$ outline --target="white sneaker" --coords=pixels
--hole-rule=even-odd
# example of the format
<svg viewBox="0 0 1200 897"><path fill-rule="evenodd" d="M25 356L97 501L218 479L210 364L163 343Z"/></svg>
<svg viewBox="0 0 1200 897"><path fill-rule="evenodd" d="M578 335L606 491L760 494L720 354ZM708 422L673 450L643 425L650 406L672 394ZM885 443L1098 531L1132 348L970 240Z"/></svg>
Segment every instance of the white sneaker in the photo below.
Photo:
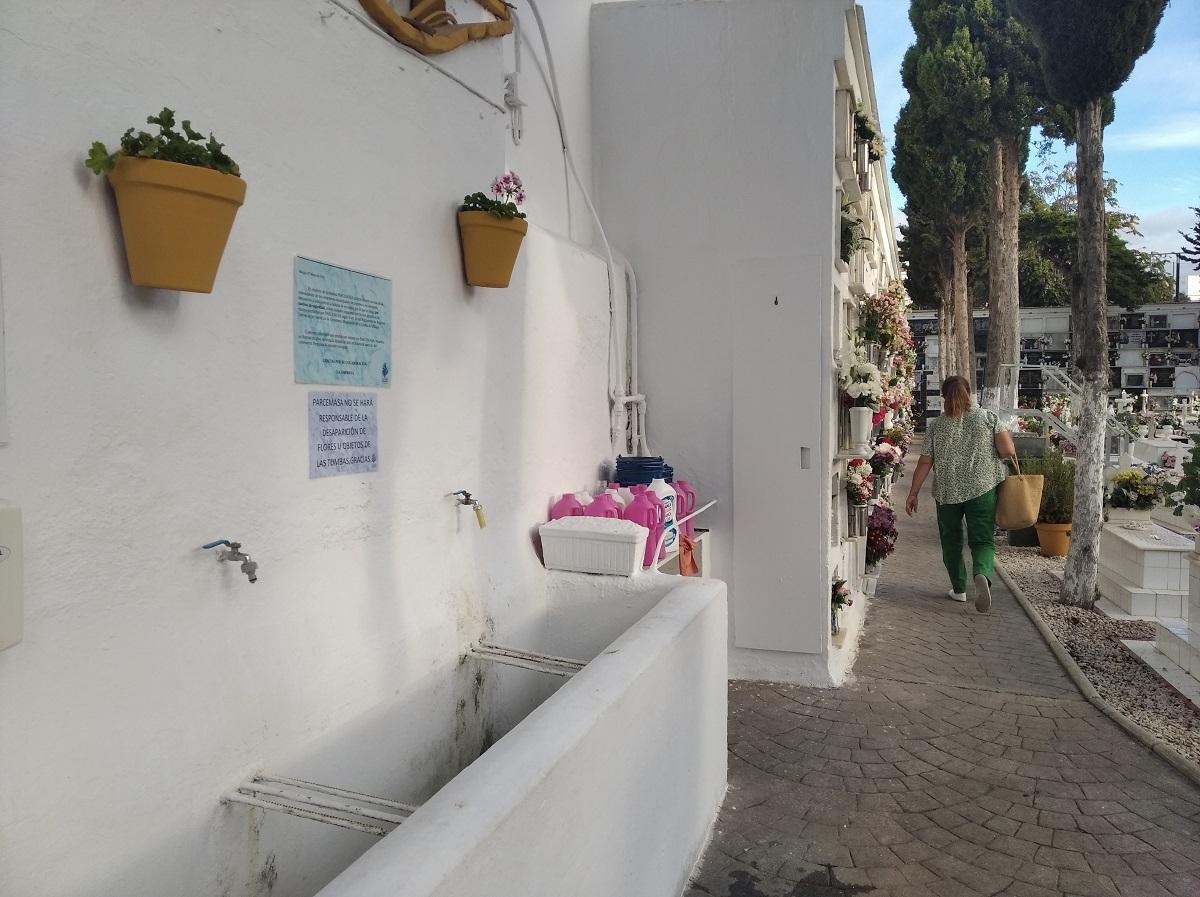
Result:
<svg viewBox="0 0 1200 897"><path fill-rule="evenodd" d="M978 574L974 576L974 581L976 588L976 595L975 606L978 612L982 613L986 613L990 610L991 604L991 597L990 584L986 576L982 574Z"/></svg>
<svg viewBox="0 0 1200 897"><path fill-rule="evenodd" d="M957 602L965 603L967 599L966 593L957 593L950 589L947 593L947 598Z"/></svg>

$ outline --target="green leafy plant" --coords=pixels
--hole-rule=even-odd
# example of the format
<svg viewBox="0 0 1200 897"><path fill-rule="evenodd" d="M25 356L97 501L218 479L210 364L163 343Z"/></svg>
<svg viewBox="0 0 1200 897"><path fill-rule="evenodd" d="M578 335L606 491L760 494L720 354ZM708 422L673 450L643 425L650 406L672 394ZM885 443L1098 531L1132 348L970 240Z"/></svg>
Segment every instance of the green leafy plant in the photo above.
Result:
<svg viewBox="0 0 1200 897"><path fill-rule="evenodd" d="M863 108L859 102L854 115L855 127L855 133L857 140L868 143L868 158L872 162L882 159L885 153L885 145L883 136L875 120Z"/></svg>
<svg viewBox="0 0 1200 897"><path fill-rule="evenodd" d="M1057 449L1050 449L1043 458L1022 458L1020 462L1022 474L1041 474L1044 479L1038 522L1054 524L1072 524L1073 516L1075 476L1075 465Z"/></svg>
<svg viewBox="0 0 1200 897"><path fill-rule="evenodd" d="M104 144L98 141L92 144L84 165L98 175L110 173L121 155L171 162L211 169L229 175L240 176L240 168L224 151L224 144L218 142L212 134L205 140L204 135L192 128L190 120L183 120L180 125L182 132L175 130L175 112L165 107L158 115L147 117L147 123L159 127L158 135L129 128L121 138L119 151L111 154Z"/></svg>
<svg viewBox="0 0 1200 897"><path fill-rule="evenodd" d="M522 181L518 175L513 172L507 172L493 180L491 187L492 198L479 191L465 196L459 211L476 211L489 213L499 218L506 219L526 218L526 214L519 210L518 205L524 202L526 197Z"/></svg>
<svg viewBox="0 0 1200 897"><path fill-rule="evenodd" d="M865 234L865 229L861 220L852 212L850 204L843 205L841 217L840 248L840 256L843 262L848 264L856 251L872 241Z"/></svg>
<svg viewBox="0 0 1200 897"><path fill-rule="evenodd" d="M1185 459L1182 465L1184 473L1177 486L1178 491L1182 493L1173 512L1177 516L1182 516L1186 505L1200 505L1200 433L1193 433L1191 437L1192 445L1190 456Z"/></svg>

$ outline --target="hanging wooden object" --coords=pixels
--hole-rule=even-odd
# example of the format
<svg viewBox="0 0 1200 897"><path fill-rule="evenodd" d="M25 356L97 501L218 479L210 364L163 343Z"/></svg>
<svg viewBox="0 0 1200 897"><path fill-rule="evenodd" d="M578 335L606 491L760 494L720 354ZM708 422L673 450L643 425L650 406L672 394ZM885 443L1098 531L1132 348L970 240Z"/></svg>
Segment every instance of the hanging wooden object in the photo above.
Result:
<svg viewBox="0 0 1200 897"><path fill-rule="evenodd" d="M430 55L448 52L470 41L502 36L512 32L513 26L510 9L502 0L477 0L480 6L495 17L494 21L461 23L445 8L445 0L414 0L408 15L403 15L395 10L387 0L360 0L361 5L375 23L385 30L395 40L421 53Z"/></svg>

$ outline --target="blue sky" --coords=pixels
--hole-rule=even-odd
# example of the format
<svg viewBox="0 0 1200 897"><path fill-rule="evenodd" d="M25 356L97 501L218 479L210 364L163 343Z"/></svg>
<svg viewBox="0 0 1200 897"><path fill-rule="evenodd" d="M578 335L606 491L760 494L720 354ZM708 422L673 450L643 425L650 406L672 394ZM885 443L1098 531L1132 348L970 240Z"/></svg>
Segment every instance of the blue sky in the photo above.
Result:
<svg viewBox="0 0 1200 897"><path fill-rule="evenodd" d="M1143 236L1130 242L1158 251L1177 251L1183 244L1176 231L1189 228L1196 219L1189 206L1200 206L1200 87L1196 75L1200 53L1200 1L1174 0L1167 9L1152 49L1139 60L1130 78L1116 95L1116 118L1105 132L1106 172L1121 183L1117 196L1120 207L1140 217ZM904 53L915 39L907 18L908 0L858 0L865 13L882 127L890 147L894 140L894 123L907 97L898 74ZM893 205L899 210L904 198L893 182L891 188ZM1074 158L1074 149L1060 148L1056 158L1063 161Z"/></svg>

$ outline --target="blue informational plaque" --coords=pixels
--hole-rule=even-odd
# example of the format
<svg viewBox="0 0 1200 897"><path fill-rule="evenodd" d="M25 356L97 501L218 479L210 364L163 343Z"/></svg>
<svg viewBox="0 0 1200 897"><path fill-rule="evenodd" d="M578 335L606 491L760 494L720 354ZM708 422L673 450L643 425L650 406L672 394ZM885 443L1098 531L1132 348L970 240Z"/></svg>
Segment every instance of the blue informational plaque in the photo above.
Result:
<svg viewBox="0 0 1200 897"><path fill-rule="evenodd" d="M391 359L392 280L301 257L296 257L294 264L294 362L296 383L386 387L390 385Z"/></svg>

